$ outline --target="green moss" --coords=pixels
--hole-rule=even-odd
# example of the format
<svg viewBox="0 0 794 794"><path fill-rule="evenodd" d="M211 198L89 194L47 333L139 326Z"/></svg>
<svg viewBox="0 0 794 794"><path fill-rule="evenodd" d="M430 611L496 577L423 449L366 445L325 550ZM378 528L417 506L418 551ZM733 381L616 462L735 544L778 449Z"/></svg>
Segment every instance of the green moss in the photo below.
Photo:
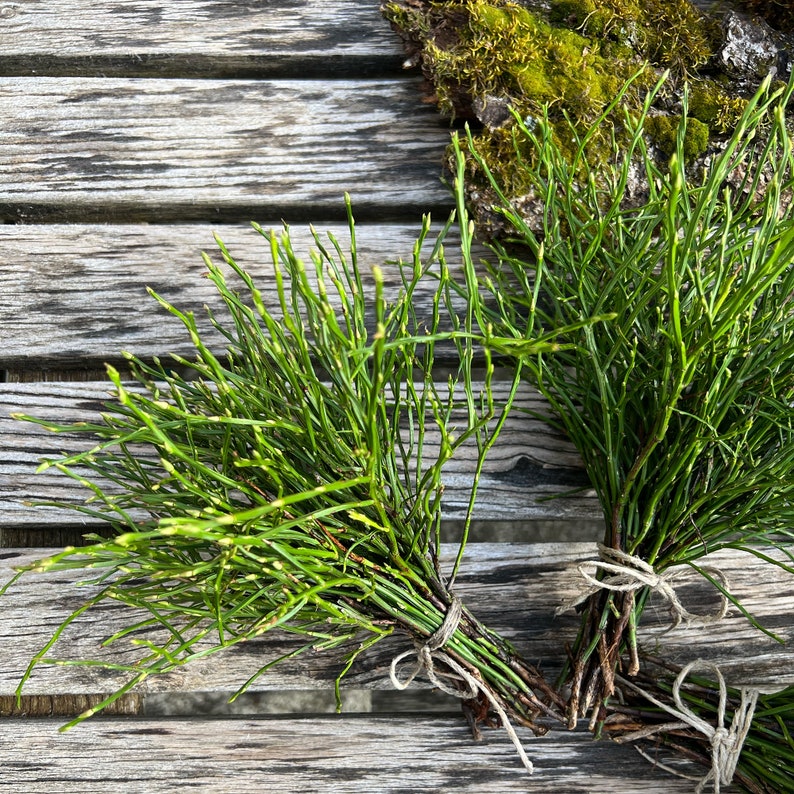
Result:
<svg viewBox="0 0 794 794"><path fill-rule="evenodd" d="M675 152L678 133L681 123L681 116L654 116L647 119L645 125L645 129L651 139L665 155L669 157ZM687 121L683 144L684 157L687 162L691 162L705 152L708 146L710 134L709 127L700 120L689 117Z"/></svg>
<svg viewBox="0 0 794 794"><path fill-rule="evenodd" d="M671 71L661 107L666 109L679 99L685 81L690 84L689 121L685 142L685 155L690 161L707 150L710 136L731 132L747 103L716 81L699 77L699 70L711 58L718 42L714 23L686 0L551 0L551 11L546 17L510 0L395 0L384 9L387 16L421 46L423 67L441 110L452 117L474 118L475 100L486 103L494 96L507 101L520 118L538 117L547 105L554 136L564 151L575 153L567 118L579 129L587 129L613 100L630 77L647 64L644 72L624 95L612 118L615 137L620 138L624 112L637 113L647 90L656 82L663 68ZM477 148L502 185L516 196L527 188L515 163L524 153L516 151L510 121L503 128L483 130L477 137ZM651 121L657 146L667 154L673 151L677 121L664 120ZM592 139L585 155L590 166L605 160L612 141Z"/></svg>
<svg viewBox="0 0 794 794"><path fill-rule="evenodd" d="M594 0L556 0L556 2L552 2L550 11L549 18L552 23L564 26L572 29L576 29L585 24L589 16L597 11L597 6Z"/></svg>
<svg viewBox="0 0 794 794"><path fill-rule="evenodd" d="M701 80L691 84L688 102L689 110L689 115L707 124L718 133L727 133L733 129L746 108L747 101L739 97L733 97L717 83L711 80Z"/></svg>
<svg viewBox="0 0 794 794"><path fill-rule="evenodd" d="M550 15L551 20L563 25L580 29L585 35L601 40L628 44L637 55L662 68L672 68L683 73L688 73L704 65L713 54L719 37L718 27L701 13L687 0L574 0L553 0Z"/></svg>
<svg viewBox="0 0 794 794"><path fill-rule="evenodd" d="M523 7L511 2L470 0L444 6L445 13L464 21L456 30L456 37L450 40L442 26L425 41L426 71L430 72L441 109L452 115L472 100L494 95L508 98L514 110L523 118L539 115L544 105L550 105L552 118L562 121L564 113L583 127L590 125L613 100L627 80L639 67L633 59L617 62L601 55L596 43L575 31L554 26L545 19ZM478 140L479 150L501 182L519 193L523 186L513 165L516 155L511 132L490 130ZM641 91L651 80L639 80L628 103L638 105Z"/></svg>
<svg viewBox="0 0 794 794"><path fill-rule="evenodd" d="M492 94L508 95L521 114L537 111L543 103L556 104L584 123L591 121L616 94L619 88L636 68L636 64L618 64L601 56L591 40L571 30L555 27L523 7L512 3L489 3L472 0L455 8L446 5L447 10L465 13L466 23L458 32L456 43L439 45L432 39L427 41L426 52L436 80L436 90L447 111L454 106L453 95L462 92L474 97Z"/></svg>
<svg viewBox="0 0 794 794"><path fill-rule="evenodd" d="M423 40L430 32L428 16L420 9L402 6L396 3L390 3L384 10L392 24L399 30L410 33L416 39Z"/></svg>

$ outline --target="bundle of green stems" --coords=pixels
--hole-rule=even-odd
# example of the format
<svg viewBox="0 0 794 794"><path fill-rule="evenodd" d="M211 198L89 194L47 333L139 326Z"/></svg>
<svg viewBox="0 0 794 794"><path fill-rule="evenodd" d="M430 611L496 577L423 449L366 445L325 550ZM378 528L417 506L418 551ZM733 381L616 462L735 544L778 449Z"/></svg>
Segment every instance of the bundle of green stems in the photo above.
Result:
<svg viewBox="0 0 794 794"><path fill-rule="evenodd" d="M205 255L208 274L222 301L210 317L212 329L201 331L194 316L154 297L184 324L196 355L147 362L127 353L131 382L108 366L115 397L98 420L58 424L21 416L59 433L77 434L88 442L84 451L44 462L73 478L91 497L84 503L62 504L110 527L106 533L89 536L85 546L64 549L19 573L80 569L95 573L87 601L70 615L31 662L19 690L38 664L58 663L49 654L54 643L84 611L109 600L129 606L127 624L105 641L107 646L130 640L142 653L130 664L74 659L71 664L103 664L129 672L127 684L65 728L101 709L151 675L163 673L278 628L304 640L290 657L310 650L336 652L340 658L338 684L360 653L396 632L431 668L432 680L461 695L476 716L492 711L542 732L536 716L556 713L564 705L539 671L519 657L509 642L482 625L465 606L449 621L465 540L450 571L442 571L439 557L443 465L465 444L476 450L467 529L483 463L506 418L522 376L518 367L501 404L495 402L491 384L494 368L488 352L474 360L480 346L472 305L457 308L466 288L453 277L442 247L452 218L433 243L427 218L409 263L393 267L390 299L383 269L364 267L357 258L354 225L348 200L350 251L316 233L312 262L307 265L294 253L287 228L281 235L264 233L273 257L274 306L266 306L261 291L220 242L222 267ZM461 219L465 278L474 284L467 220ZM240 687L239 694L280 659L264 659L260 670ZM437 381L436 359L443 348L447 380Z"/></svg>
<svg viewBox="0 0 794 794"><path fill-rule="evenodd" d="M686 130L686 95L675 154L666 167L648 149L643 125L654 94L649 95L642 115L625 114L621 129L615 127L607 112L593 127L581 132L572 123L568 131L576 153L559 144L546 116L513 120L517 152L532 152L522 163L543 210L537 226L532 226L491 177L491 185L509 232L493 244L496 260L483 287L489 298L490 348L518 362L552 407L549 421L568 435L578 449L603 511L605 530L593 588L582 587L580 630L570 651L563 683L570 688L569 723L589 714L594 728L603 719L622 655L627 654L629 675L639 670L635 631L651 588L633 573L644 567L655 578L682 564L700 573L751 619L722 577L700 559L720 549L742 549L794 573L791 542L794 523L794 251L792 148L784 112L793 87L770 90L768 80L750 102L735 132L700 174L686 173L683 150ZM526 317L534 316L534 335L610 312L615 320L582 326L574 344L550 357L525 348ZM607 165L590 166L589 146L612 139ZM468 145L477 167L489 173L470 136ZM648 195L639 201L630 194L643 184ZM772 547L785 549L782 561L766 553Z"/></svg>

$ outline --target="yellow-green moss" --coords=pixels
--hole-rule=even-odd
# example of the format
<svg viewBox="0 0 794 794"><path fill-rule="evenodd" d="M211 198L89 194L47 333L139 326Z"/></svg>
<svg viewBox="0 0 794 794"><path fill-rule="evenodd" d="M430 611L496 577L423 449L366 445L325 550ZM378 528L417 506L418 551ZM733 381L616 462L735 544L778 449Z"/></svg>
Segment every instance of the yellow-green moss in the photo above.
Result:
<svg viewBox="0 0 794 794"><path fill-rule="evenodd" d="M592 41L576 32L555 26L525 8L509 2L471 0L458 8L466 10L467 24L459 32L459 41L453 46L441 47L430 41L426 47L435 77L436 92L442 107L452 108L462 92L471 97L507 96L515 112L523 118L538 116L545 104L551 108L552 125L558 122L561 133L553 130L562 148L573 153L575 148L567 121L563 121L563 114L573 119L581 129L588 127L615 98L625 83L641 66L634 60L617 61L602 56ZM478 139L478 151L507 191L517 195L530 187L523 183L524 170L515 166L517 155L512 130L487 130ZM639 106L641 92L652 80L649 72L647 79L637 81L631 95L626 97L626 105ZM593 140L589 154L590 161L600 160L605 141Z"/></svg>
<svg viewBox="0 0 794 794"><path fill-rule="evenodd" d="M613 99L620 87L636 68L636 64L618 64L601 56L591 41L573 31L555 27L523 7L510 2L492 3L471 0L457 7L467 18L467 24L458 32L459 39L452 47L439 46L432 39L427 42L426 52L436 78L436 89L440 101L448 110L454 105L452 95L461 90L474 97L492 94L510 97L519 113L530 112L545 103L557 105L583 122L592 119ZM448 5L447 11L456 10Z"/></svg>
<svg viewBox="0 0 794 794"><path fill-rule="evenodd" d="M663 68L671 72L666 95L667 108L677 97L685 81L690 84L689 121L684 153L690 161L707 150L710 135L730 132L746 105L713 80L700 78L697 71L712 57L716 44L715 23L701 13L687 0L551 0L550 14L545 17L509 0L394 0L384 9L387 16L421 46L423 70L433 86L441 110L452 116L473 117L475 104L496 97L509 103L515 113L525 119L539 116L543 106L548 106L552 130L562 149L575 153L566 116L581 130L588 128L617 95L628 79L646 64L645 72L623 96L613 117L615 133L619 138L624 111L635 115L648 88L655 83ZM478 150L506 191L518 196L525 189L512 130L510 121L503 128L483 130L477 137ZM678 120L658 115L651 123L653 140L667 155L673 150ZM585 156L593 166L610 152L609 141L593 138Z"/></svg>
<svg viewBox="0 0 794 794"><path fill-rule="evenodd" d="M649 117L645 123L645 129L651 139L665 155L670 156L675 152L678 132L681 124L681 116L659 116ZM684 157L687 162L691 162L705 152L708 146L709 138L709 127L698 119L690 117L687 121L683 144Z"/></svg>
<svg viewBox="0 0 794 794"><path fill-rule="evenodd" d="M688 73L704 65L713 54L719 34L717 25L704 16L687 0L591 0L552 0L550 18L552 22L581 30L583 34L602 42L611 41L629 45L637 55L660 67Z"/></svg>
<svg viewBox="0 0 794 794"><path fill-rule="evenodd" d="M391 22L396 28L409 34L414 38L421 41L429 34L430 28L430 22L426 13L419 9L402 6L397 3L389 3L384 9L384 13Z"/></svg>
<svg viewBox="0 0 794 794"><path fill-rule="evenodd" d="M733 129L746 108L747 102L744 98L730 96L719 84L712 80L701 80L691 83L688 102L689 108L689 115L705 123L714 131L720 133L727 133Z"/></svg>
<svg viewBox="0 0 794 794"><path fill-rule="evenodd" d="M515 3L502 0L462 0L443 4L444 18L459 21L452 38L446 26L434 23L433 16L442 6L430 6L429 31L424 44L424 66L432 80L440 108L452 116L474 99L491 96L506 97L515 111L523 118L538 115L545 104L552 108L552 116L561 119L564 112L583 128L593 122L613 100L630 76L638 71L639 64L631 59L618 62L601 55L594 42L574 31L554 26L538 15ZM514 166L516 156L512 134L509 130L490 130L479 137L479 151L508 190L521 192L521 171ZM639 80L627 103L638 105L641 89L650 83L650 74L647 80ZM570 141L560 141L563 146L572 146Z"/></svg>

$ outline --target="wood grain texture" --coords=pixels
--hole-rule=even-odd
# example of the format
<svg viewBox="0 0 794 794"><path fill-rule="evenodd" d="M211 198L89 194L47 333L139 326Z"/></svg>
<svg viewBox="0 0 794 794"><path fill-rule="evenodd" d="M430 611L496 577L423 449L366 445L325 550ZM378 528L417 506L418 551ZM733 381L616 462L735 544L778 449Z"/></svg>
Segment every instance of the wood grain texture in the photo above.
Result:
<svg viewBox="0 0 794 794"><path fill-rule="evenodd" d="M146 356L187 350L181 328L144 295L147 284L182 307L198 310L214 298L197 251L212 247L209 229L216 228L243 265L266 282L269 272L268 252L257 235L236 223L310 220L322 227L343 217L342 192L351 192L360 229L359 252L366 264L409 255L421 211L445 216L451 201L439 178L449 130L420 98L419 80L395 78L402 58L399 43L371 0L290 0L286 2L70 0L0 2L0 220L40 224L2 227L0 240L0 367L24 376L54 368L93 371L124 348ZM395 712L404 707L388 682L388 664L407 639L393 636L358 661L346 682L348 715L243 719L96 719L65 735L56 733L63 719L5 719L0 734L3 785L16 792L169 792L190 787L203 792L273 791L326 792L531 792L669 794L691 791L692 784L656 771L627 747L592 742L586 732L554 732L539 741L520 731L538 770L528 779L503 731L488 732L477 745L457 715L360 715L377 695L388 696ZM457 589L478 617L554 673L578 622L573 613L554 618L554 609L582 586L576 566L593 556L593 544L485 544L470 544ZM645 614L641 635L644 647L680 664L700 656L719 662L731 683L782 684L794 681L790 634L794 592L790 578L746 555L724 552L717 558L746 607L790 642L776 645L735 612L716 627L667 630L666 606L654 599ZM26 507L25 499L83 498L63 477L33 474L38 458L79 443L8 419L14 410L65 420L95 415L107 389L103 383L0 384L0 527L19 527L52 543L75 528L76 513ZM544 502L539 499L582 485L583 472L570 444L529 415L516 415L483 476L478 514L484 523L538 521L580 526L589 538L600 520L592 493ZM64 618L84 601L91 589L73 587L74 573L23 577L0 603L0 715L12 714L13 691L28 662ZM138 712L148 701L185 696L188 704L229 695L264 663L295 647L294 639L275 633L150 681L120 704L120 712ZM124 683L124 674L95 667L42 666L28 683L22 713L68 715ZM279 665L255 683L251 694L290 699L303 691L328 704L340 657L313 654ZM105 606L83 616L53 649L61 659L134 660L135 647L101 648L101 641L125 624L122 609ZM466 456L449 469L444 512L451 523L461 516L472 474ZM0 549L0 586L15 565L48 554L39 549ZM692 611L714 607L713 591L697 580L681 590ZM525 393L524 407L543 410L535 394ZM310 245L305 230L295 230L300 246ZM445 565L450 566L454 547L446 546Z"/></svg>
<svg viewBox="0 0 794 794"><path fill-rule="evenodd" d="M451 134L432 108L421 104L415 80L164 80L48 78L0 78L0 116L3 120L0 166L0 220L25 220L55 217L59 220L247 220L260 217L289 217L317 221L342 214L342 193L349 191L363 221L363 215L418 217L420 212L450 207L449 195L440 180L443 152Z"/></svg>
<svg viewBox="0 0 794 794"><path fill-rule="evenodd" d="M178 3L144 0L140 2L83 0L20 0L0 5L0 69L4 74L157 75L179 74L183 76L267 75L289 73L305 76L307 70L321 76L355 72L358 76L398 68L402 57L399 41L379 12L378 3L367 0L336 0L332 5L320 0L292 0L288 4L259 1L242 3L231 0L182 0Z"/></svg>
<svg viewBox="0 0 794 794"><path fill-rule="evenodd" d="M565 659L564 642L573 640L579 621L573 612L555 617L555 610L583 586L577 565L594 557L594 543L507 544L476 543L469 545L455 590L480 621L509 638L528 660L541 660L544 671L555 677ZM639 637L642 648L680 665L701 657L719 664L730 685L748 684L774 688L794 683L794 635L790 618L794 604L794 577L746 553L720 550L707 558L725 572L732 591L756 618L787 641L781 645L755 629L735 607L721 622L704 627L701 623L673 629L666 603L655 595L643 615ZM0 643L5 650L0 665L0 696L12 695L25 666L63 620L94 592L91 586L74 587L71 583L87 578L85 573L63 572L44 575L30 574L21 578L3 597ZM301 645L295 638L274 632L187 665L170 674L146 680L135 692L232 693L265 663ZM116 604L106 604L86 612L63 636L51 655L61 659L91 659L131 663L139 653L127 640L105 649L100 642L124 626L132 614ZM343 652L306 655L281 663L256 681L251 691L331 689L340 670ZM128 673L94 667L64 667L41 665L29 681L24 692L29 695L46 695L60 692L87 695L111 692L127 680ZM391 636L360 657L344 682L343 690L391 689L387 670L392 658L407 647L404 636ZM717 603L713 587L689 570L676 583L685 604L695 613L711 613ZM46 556L46 549L5 551L0 556L0 582L8 581L14 566ZM443 567L450 566L457 547L448 543L443 549Z"/></svg>
<svg viewBox="0 0 794 794"><path fill-rule="evenodd" d="M57 734L58 720L11 721L0 736L5 778L21 794L56 791L66 794L105 794L110 791L123 791L127 794L152 794L188 790L235 794L240 791L365 794L457 792L475 794L501 794L505 792L563 792L567 794L600 794L610 791L638 794L691 794L693 784L653 768L630 748L606 741L594 742L585 732L553 732L540 739L531 738L524 728L518 731L536 767L535 775L528 777L503 731L487 731L481 743L474 742L461 718L415 716L395 718L326 716L307 719L174 720L162 721L122 719L95 720L65 734Z"/></svg>
<svg viewBox="0 0 794 794"><path fill-rule="evenodd" d="M36 467L43 457L59 456L60 452L84 449L92 443L89 439L52 433L40 427L13 419L10 415L18 413L58 422L96 420L109 394L108 384L93 382L0 385L0 527L83 521L81 517L64 509L32 508L24 502L56 500L79 503L88 496L72 480L54 470L36 475ZM528 412L544 410L545 404L537 393L526 387L518 404L487 461L480 482L475 518L481 521L523 521L550 519L585 522L582 532L589 533L601 514L576 452L568 440ZM463 446L446 467L444 477L446 488L442 504L443 515L448 522L465 518L474 470L476 447ZM424 441L427 454L433 454L434 436L430 432ZM576 488L574 495L559 496ZM583 534L580 538L591 538L593 534Z"/></svg>
<svg viewBox="0 0 794 794"><path fill-rule="evenodd" d="M201 328L209 332L205 304L217 308L220 302L214 285L202 276L206 270L200 252L207 251L215 262L222 262L212 232L221 238L237 262L251 273L262 291L267 307L278 310L269 242L247 224L210 223L193 225L8 225L0 227L0 339L0 370L40 370L47 367L100 369L106 361L118 362L121 350L129 350L144 358L174 352L187 355L192 351L183 326L146 293L149 286L180 309L194 311ZM414 244L422 227L419 213L411 223L360 223L356 228L358 260L365 279L374 265L383 266L388 290L398 290L398 268L388 262L411 261ZM317 246L306 224L290 225L290 236L295 252L308 263ZM317 232L325 245L330 245L328 234L332 234L349 257L350 236L347 224L317 222ZM452 231L445 242L450 265L460 260L458 236ZM417 291L417 312L432 312L429 297L432 284L428 281L427 289ZM257 216L263 228L281 233L282 220ZM428 257L435 240L434 235L422 249ZM340 193L336 207L343 213L344 204ZM485 255L480 247L474 254Z"/></svg>

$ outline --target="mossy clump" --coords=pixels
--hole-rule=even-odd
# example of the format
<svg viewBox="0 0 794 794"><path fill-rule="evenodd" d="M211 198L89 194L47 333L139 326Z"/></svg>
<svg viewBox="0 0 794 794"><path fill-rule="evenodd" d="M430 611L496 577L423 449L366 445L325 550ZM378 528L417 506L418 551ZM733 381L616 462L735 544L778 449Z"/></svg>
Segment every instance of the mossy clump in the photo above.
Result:
<svg viewBox="0 0 794 794"><path fill-rule="evenodd" d="M678 134L682 119L680 115L660 115L646 118L645 130L662 153L668 157L676 152ZM684 158L687 163L692 162L707 151L709 140L709 127L697 119L691 117L687 119L683 143L683 150Z"/></svg>
<svg viewBox="0 0 794 794"><path fill-rule="evenodd" d="M413 62L421 63L441 111L453 118L481 122L484 128L475 138L479 154L505 190L518 197L528 189L520 163L523 157L532 157L514 135L515 117L529 123L546 109L556 143L576 160L578 144L571 138L569 120L579 129L589 128L606 112L612 124L610 134L621 140L626 112L633 117L665 70L670 75L655 100L648 138L664 156L674 149L674 130L683 111L681 97L685 84L689 84L689 122L684 154L690 162L718 145L720 136L730 135L747 104L714 74L722 33L717 20L702 13L688 0L551 0L546 13L506 0L389 0L383 12L413 45ZM608 158L611 142L603 132L608 126L598 126L599 134L589 138L584 156L592 167ZM487 202L488 186L473 163L469 176L471 188ZM513 111L494 115L482 111L493 104Z"/></svg>
<svg viewBox="0 0 794 794"><path fill-rule="evenodd" d="M721 134L730 133L735 127L747 106L747 100L738 96L732 96L714 80L704 79L695 82L690 86L688 103L689 115L706 124L714 132Z"/></svg>
<svg viewBox="0 0 794 794"><path fill-rule="evenodd" d="M538 15L514 3L492 3L471 1L444 5L445 13L459 15L467 21L457 32L457 41L451 42L430 37L425 44L426 60L431 64L438 100L443 110L453 113L461 93L473 98L491 95L509 95L517 110L529 112L545 104L557 105L584 123L591 121L614 98L620 87L636 68L634 64L617 64L601 56L590 40L574 31L553 26Z"/></svg>
<svg viewBox="0 0 794 794"><path fill-rule="evenodd" d="M703 15L687 0L551 0L550 21L580 30L586 36L599 41L602 49L613 50L609 42L627 46L638 55L658 67L689 73L705 65L712 56L719 38L718 26Z"/></svg>
<svg viewBox="0 0 794 794"><path fill-rule="evenodd" d="M618 61L602 55L596 43L576 31L554 25L540 15L508 0L459 0L455 2L427 4L423 15L417 16L417 7L390 3L385 10L386 15L404 32L420 43L424 70L434 89L434 98L443 112L453 118L471 119L476 115L472 106L494 99L507 100L513 111L524 119L537 118L546 104L552 108L552 116L561 122L568 116L584 128L593 123L642 65L636 57ZM515 162L522 154L516 150L509 117L505 124L489 128L478 138L479 150L506 189L518 195L525 189L522 170L515 168ZM654 76L649 72L647 79L637 78L625 103L639 107L642 91L651 85ZM561 135L558 142L565 148L565 136Z"/></svg>

